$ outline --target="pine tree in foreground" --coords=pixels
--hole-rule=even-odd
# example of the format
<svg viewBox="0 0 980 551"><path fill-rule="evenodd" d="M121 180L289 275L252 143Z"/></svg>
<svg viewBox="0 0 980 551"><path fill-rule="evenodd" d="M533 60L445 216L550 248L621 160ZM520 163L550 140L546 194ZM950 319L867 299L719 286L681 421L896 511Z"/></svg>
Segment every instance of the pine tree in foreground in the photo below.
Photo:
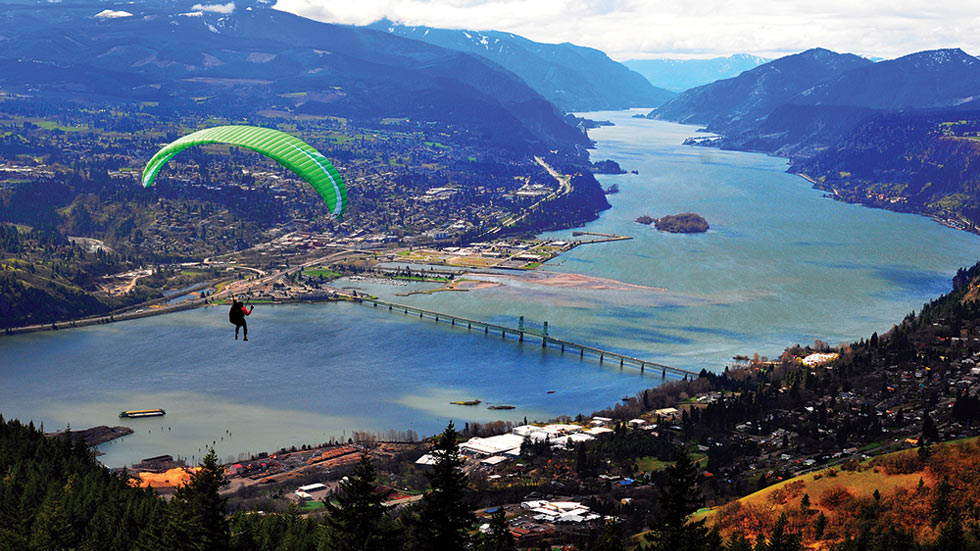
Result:
<svg viewBox="0 0 980 551"><path fill-rule="evenodd" d="M336 504L328 498L324 502L327 513L325 534L317 550L322 551L386 551L396 547L396 542L401 539L390 519L386 516L384 502L390 492L377 492L376 469L367 455L362 455L352 475L340 483L340 491L335 496Z"/></svg>
<svg viewBox="0 0 980 551"><path fill-rule="evenodd" d="M481 535L475 547L476 551L516 551L517 547L512 534L510 533L503 507L499 507L491 515L489 525L489 531L485 534Z"/></svg>
<svg viewBox="0 0 980 551"><path fill-rule="evenodd" d="M721 537L717 532L709 530L704 524L704 520L689 522L690 517L703 505L703 501L700 488L697 483L698 472L685 449L680 448L675 464L666 470L669 480L661 492L658 512L651 523L651 532L645 536L645 542L640 548L644 551L706 551L720 549L722 545Z"/></svg>
<svg viewBox="0 0 980 551"><path fill-rule="evenodd" d="M467 479L462 469L464 460L459 456L457 436L453 423L450 422L445 431L438 436L434 445L430 452L435 459L432 471L426 474L432 490L425 495L416 511L408 516L409 536L406 546L412 551L456 551L466 549L469 538L468 534L476 520L472 505L467 500Z"/></svg>
<svg viewBox="0 0 980 551"><path fill-rule="evenodd" d="M220 496L219 491L225 480L223 467L218 462L216 453L212 447L204 458L198 468L192 475L188 483L177 488L169 507L167 524L164 531L164 546L169 549L203 549L209 551L222 551L229 548L229 525L226 515L226 498Z"/></svg>

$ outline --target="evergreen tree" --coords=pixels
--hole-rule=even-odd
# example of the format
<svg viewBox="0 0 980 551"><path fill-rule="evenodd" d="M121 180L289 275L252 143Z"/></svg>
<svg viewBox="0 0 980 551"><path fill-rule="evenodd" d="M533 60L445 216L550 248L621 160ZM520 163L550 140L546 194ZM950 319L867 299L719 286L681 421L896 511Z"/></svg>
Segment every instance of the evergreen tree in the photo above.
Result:
<svg viewBox="0 0 980 551"><path fill-rule="evenodd" d="M737 536L733 535L730 537L724 549L727 551L753 551L753 545L745 538L744 534L738 534Z"/></svg>
<svg viewBox="0 0 980 551"><path fill-rule="evenodd" d="M967 551L966 541L961 520L959 514L953 514L950 519L945 522L935 540L933 547L933 551Z"/></svg>
<svg viewBox="0 0 980 551"><path fill-rule="evenodd" d="M438 436L430 453L435 459L432 471L426 473L432 490L424 496L413 519L408 521L410 527L409 531L408 548L414 551L458 551L466 548L468 541L468 532L476 521L472 506L467 500L467 480L462 470L463 462L459 455L457 437L454 426L451 421L445 431Z"/></svg>
<svg viewBox="0 0 980 551"><path fill-rule="evenodd" d="M931 527L935 527L946 520L951 511L951 503L950 498L952 487L949 482L948 477L944 477L933 489L933 494L930 506Z"/></svg>
<svg viewBox="0 0 980 551"><path fill-rule="evenodd" d="M824 533L826 529L827 523L827 519L824 513L822 511L814 522L814 539L819 540L823 539Z"/></svg>
<svg viewBox="0 0 980 551"><path fill-rule="evenodd" d="M689 517L703 505L703 501L700 488L697 483L698 472L685 449L681 448L674 464L666 470L668 482L661 491L659 509L651 524L652 531L645 537L647 544L641 547L646 551L706 551L721 548L720 536L706 528L703 520L688 523Z"/></svg>
<svg viewBox="0 0 980 551"><path fill-rule="evenodd" d="M786 531L787 518L784 512L777 520L770 537L767 541L758 541L756 547L756 551L803 551L803 547L800 541L800 537L795 534L788 534Z"/></svg>
<svg viewBox="0 0 980 551"><path fill-rule="evenodd" d="M626 551L627 548L622 531L622 525L618 522L607 522L603 533L594 546L594 551Z"/></svg>
<svg viewBox="0 0 980 551"><path fill-rule="evenodd" d="M391 549L398 538L390 521L386 522L384 501L391 492L378 492L375 467L366 454L362 456L352 475L340 483L340 492L335 496L336 504L328 499L324 501L327 514L325 521L326 525L318 551L381 551Z"/></svg>
<svg viewBox="0 0 980 551"><path fill-rule="evenodd" d="M216 452L211 448L186 485L178 487L170 504L167 526L164 535L164 542L170 549L204 549L208 551L222 551L229 548L229 526L226 516L226 499L218 493L224 482L224 469L218 462Z"/></svg>
<svg viewBox="0 0 980 551"><path fill-rule="evenodd" d="M29 550L34 551L44 551L60 549L70 549L74 547L70 544L74 534L63 500L65 489L59 488L48 494L38 511L32 532ZM73 475L66 486L70 487L76 481Z"/></svg>
<svg viewBox="0 0 980 551"><path fill-rule="evenodd" d="M926 412L923 417L922 428L922 438L928 442L936 442L939 438L939 433L931 416Z"/></svg>
<svg viewBox="0 0 980 551"><path fill-rule="evenodd" d="M500 507L491 514L488 533L481 535L476 546L476 551L517 551L516 544L507 524L504 509Z"/></svg>
<svg viewBox="0 0 980 551"><path fill-rule="evenodd" d="M800 511L805 514L809 513L811 505L811 501L808 493L804 493L800 503Z"/></svg>
<svg viewBox="0 0 980 551"><path fill-rule="evenodd" d="M164 549L172 551L209 551L203 540L203 535L206 529L202 518L193 511L194 507L187 502L182 501L178 502L177 494L169 505L164 526L156 541L148 541L144 543L144 549L155 551Z"/></svg>

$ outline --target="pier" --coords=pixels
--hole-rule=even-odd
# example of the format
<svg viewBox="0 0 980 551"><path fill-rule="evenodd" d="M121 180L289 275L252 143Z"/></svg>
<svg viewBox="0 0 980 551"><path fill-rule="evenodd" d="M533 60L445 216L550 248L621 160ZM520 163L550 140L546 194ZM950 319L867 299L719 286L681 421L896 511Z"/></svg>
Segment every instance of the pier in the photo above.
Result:
<svg viewBox="0 0 980 551"><path fill-rule="evenodd" d="M612 234L601 233L586 231L573 231L573 237L588 236L595 237L598 239L582 240L577 243L580 244L595 244L616 241L629 240L633 239L632 237Z"/></svg>
<svg viewBox="0 0 980 551"><path fill-rule="evenodd" d="M550 347L559 348L561 352L578 352L579 357L583 359L586 355L597 358L600 364L613 363L618 364L620 368L627 367L638 368L642 374L648 371L659 371L664 379L669 375L687 380L699 378L700 373L659 363L591 346L528 331L439 312L364 296L357 296L354 300L393 312L416 316L421 319L428 318L454 327L465 328L469 331L482 329L484 335L499 334L502 340L509 335L521 342L540 339L540 347L545 348Z"/></svg>

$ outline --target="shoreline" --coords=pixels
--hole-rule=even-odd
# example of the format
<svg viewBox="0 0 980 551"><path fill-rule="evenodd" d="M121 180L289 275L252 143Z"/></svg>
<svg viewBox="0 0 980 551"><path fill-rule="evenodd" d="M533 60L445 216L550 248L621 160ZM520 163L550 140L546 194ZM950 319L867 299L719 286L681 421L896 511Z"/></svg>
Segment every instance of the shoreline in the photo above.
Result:
<svg viewBox="0 0 980 551"><path fill-rule="evenodd" d="M152 308L142 311L124 313L117 315L112 314L46 324L9 328L0 333L0 337L47 331L58 331L95 325L108 324L179 312L198 308L219 305L225 305L225 303L207 302L196 302L188 304L182 304L164 308ZM273 305L286 304L331 302L351 302L355 300L345 295L341 295L335 298L330 297L320 298L302 298L268 301L263 301L260 303Z"/></svg>
<svg viewBox="0 0 980 551"><path fill-rule="evenodd" d="M821 183L812 177L804 173L794 172L791 174L801 177L812 185L812 189L815 189L824 192L824 196L843 203L860 205L869 208L905 214L910 214L928 218L939 224L952 229L976 235L980 235L980 230L975 227L972 228L964 224L947 219L942 218L937 215L925 212L912 210L906 211L886 208L870 204L859 200L851 201L841 196L832 190L828 190L823 188Z"/></svg>

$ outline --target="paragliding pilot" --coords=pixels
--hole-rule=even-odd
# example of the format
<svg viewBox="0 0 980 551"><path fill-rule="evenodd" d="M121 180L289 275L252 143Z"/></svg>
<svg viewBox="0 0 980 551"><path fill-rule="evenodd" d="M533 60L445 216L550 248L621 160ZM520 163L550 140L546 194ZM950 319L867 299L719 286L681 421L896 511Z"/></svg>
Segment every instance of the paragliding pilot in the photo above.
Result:
<svg viewBox="0 0 980 551"><path fill-rule="evenodd" d="M235 339L238 339L239 328L243 329L243 340L248 342L247 333L247 325L245 317L251 314L254 308L255 307L248 307L243 303L237 299L233 299L233 303L229 312L229 321L235 325Z"/></svg>

